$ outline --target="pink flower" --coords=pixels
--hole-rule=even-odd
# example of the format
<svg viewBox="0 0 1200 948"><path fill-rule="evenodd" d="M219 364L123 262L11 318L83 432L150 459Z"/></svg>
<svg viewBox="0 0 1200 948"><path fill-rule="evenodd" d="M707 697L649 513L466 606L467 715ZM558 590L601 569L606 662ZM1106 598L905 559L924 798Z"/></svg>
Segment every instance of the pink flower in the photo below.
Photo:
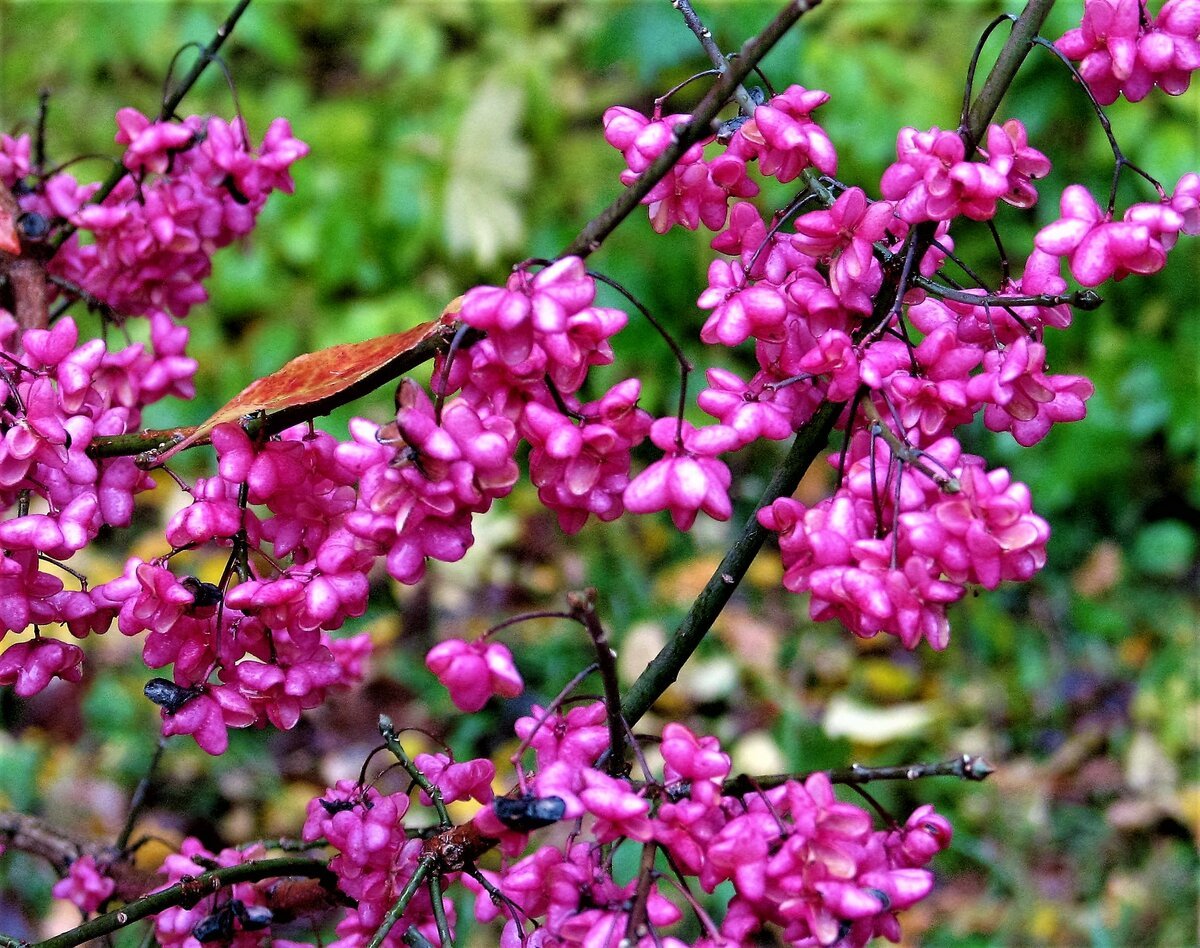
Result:
<svg viewBox="0 0 1200 948"><path fill-rule="evenodd" d="M469 643L454 638L441 643L429 651L426 657L426 665L450 693L451 699L460 710L471 713L480 710L491 696L515 697L523 691L523 682L513 662L511 652L502 643L479 640Z"/></svg>
<svg viewBox="0 0 1200 948"><path fill-rule="evenodd" d="M165 737L180 734L191 734L202 749L214 756L222 755L228 747L228 727L240 728L249 726L255 722L257 717L248 700L234 688L227 686L208 686L192 696L176 711L172 712L164 707L161 712L163 723L162 732Z"/></svg>
<svg viewBox="0 0 1200 948"><path fill-rule="evenodd" d="M1072 274L1084 286L1093 287L1113 277L1119 280L1131 273L1154 273L1165 264L1165 249L1148 226L1134 222L1113 222L1110 217L1102 212L1088 191L1082 185L1069 185L1061 196L1061 218L1038 232L1034 243L1040 251L1057 256L1067 257Z"/></svg>
<svg viewBox="0 0 1200 948"><path fill-rule="evenodd" d="M414 757L414 763L441 792L443 802L449 803L461 800L474 799L485 805L493 799L492 782L495 776L495 766L490 760L476 759L456 763L445 753L432 754L419 754ZM419 797L423 805L429 806L432 802L423 789Z"/></svg>
<svg viewBox="0 0 1200 948"><path fill-rule="evenodd" d="M837 174L837 153L827 134L811 117L812 112L829 100L829 94L818 90L808 90L798 85L793 85L756 109L751 119L741 126L730 141L728 152L748 160L758 159L760 172L783 183L793 180L807 167L813 166L827 175Z"/></svg>
<svg viewBox="0 0 1200 948"><path fill-rule="evenodd" d="M883 238L893 217L893 206L887 202L869 202L861 188L849 188L841 194L829 209L802 214L795 222L796 234L790 239L794 248L816 259L830 262L830 288L845 308L864 314L871 313L872 298L882 285L882 271L874 256L874 242Z"/></svg>
<svg viewBox="0 0 1200 948"><path fill-rule="evenodd" d="M727 520L733 510L728 493L731 477L728 467L714 456L737 446L740 437L733 429L719 425L696 430L687 422L680 423L674 417L655 420L651 430L651 440L667 453L666 457L653 463L630 483L624 493L625 508L632 513L648 513L667 509L679 530L689 530L700 510L717 520ZM676 442L676 431L681 433L682 445Z"/></svg>
<svg viewBox="0 0 1200 948"><path fill-rule="evenodd" d="M11 645L0 656L0 685L13 685L15 693L21 697L29 697L43 690L54 676L72 682L79 682L82 678L83 651L77 646L47 638L36 638L32 640Z"/></svg>
<svg viewBox="0 0 1200 948"><path fill-rule="evenodd" d="M115 891L115 881L100 871L93 856L84 855L72 862L68 869L68 874L54 885L52 892L55 897L69 900L85 914L89 914L98 910Z"/></svg>

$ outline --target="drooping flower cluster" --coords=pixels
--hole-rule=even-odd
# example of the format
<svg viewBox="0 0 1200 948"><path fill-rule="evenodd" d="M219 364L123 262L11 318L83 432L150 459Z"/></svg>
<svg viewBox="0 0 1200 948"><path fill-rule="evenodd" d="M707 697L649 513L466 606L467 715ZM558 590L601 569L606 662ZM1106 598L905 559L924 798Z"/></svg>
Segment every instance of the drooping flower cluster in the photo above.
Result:
<svg viewBox="0 0 1200 948"><path fill-rule="evenodd" d="M162 708L165 734L188 733L209 753L222 754L228 742L226 728L269 723L286 730L296 725L301 711L321 703L330 687L347 685L361 678L361 658L370 647L365 635L336 640L327 634L367 609L368 572L377 550L348 529L347 521L355 506L354 474L339 461L336 441L302 427L284 432L279 439L256 444L239 425L219 425L211 435L218 457L218 474L193 485L193 503L179 511L167 525L166 537L176 550L214 543L232 548L231 556L242 559L243 580L226 591L191 577L179 578L162 564L129 559L123 576L96 588L95 597L117 614L118 628L126 635L146 633L142 657L151 669L172 665L173 680L151 696Z"/></svg>
<svg viewBox="0 0 1200 948"><path fill-rule="evenodd" d="M515 728L535 757L532 775L518 770L519 786L505 797L493 798L490 783L495 771L487 761L452 762L447 755L418 755L413 762L447 800L472 798L483 806L469 825L440 831L458 847L450 857L435 836L425 842L404 831L410 791L390 794L343 780L309 804L304 839L325 839L337 852L330 864L342 890L356 902L337 925L340 946L355 948L371 940L422 861L440 870L443 892L457 882L474 892L477 921L503 921L502 946L594 945L609 948L626 943L635 912L648 933L627 941L640 947L686 944L670 932L684 912L651 878L617 882L603 846L623 838L663 851L682 878L694 880L708 893L728 882L735 892L723 918L691 946L739 948L772 931L792 945L863 945L876 935L899 940L898 913L924 898L933 887L928 861L951 842L950 824L926 805L915 812L903 827L875 830L868 812L837 800L824 773L746 794L725 792L731 762L714 737L700 737L678 723L665 726L662 736L663 778L640 782L605 772L596 765L608 747L605 706L597 702L547 711L536 706ZM436 922L428 889L419 887L382 943L398 946L411 925L436 942ZM530 845L530 833L563 820L578 822L564 842ZM470 866L483 852L498 845L503 856L499 869L478 870ZM443 907L452 926L454 905L447 893ZM468 866L446 865L445 859L465 859Z"/></svg>
<svg viewBox="0 0 1200 948"><path fill-rule="evenodd" d="M925 639L936 650L947 646L949 627L944 607L964 596L966 583L993 589L1003 580L1026 580L1044 564L1048 525L1030 510L1030 494L1023 484L1012 483L1006 470L985 471L982 459L963 454L956 440L946 436L922 451L929 473L899 465L881 439L866 454L867 436L859 434L851 450L852 461L838 491L810 509L792 498L781 498L759 513L760 523L779 533L787 589L811 592L810 611L814 619L838 618L855 634L868 638L882 631L896 635L908 649ZM942 483L953 481L958 490L946 493L930 474L940 472Z"/></svg>
<svg viewBox="0 0 1200 948"><path fill-rule="evenodd" d="M133 514L133 496L153 483L129 458L93 459L87 451L96 436L126 433L140 425L142 408L170 394L189 390L196 363L183 355L188 330L173 325L165 315L152 319L150 347L139 343L111 352L101 340L79 341L76 324L67 316L50 329L20 329L11 314L0 309L0 350L5 366L0 384L0 508L11 511L0 527L0 634L22 632L30 626L62 623L77 637L105 631L112 616L95 594L60 566L95 539L102 528L128 526ZM13 685L22 697L39 692L55 676L78 682L82 653L77 646L45 637L13 644L0 658L0 683Z"/></svg>
<svg viewBox="0 0 1200 948"><path fill-rule="evenodd" d="M1156 86L1171 95L1180 95L1189 88L1192 73L1200 67L1200 4L1193 0L1166 0L1155 19L1150 20L1145 0L1085 0L1082 25L1065 33L1055 44L1068 58L1079 61L1079 72L1100 104L1111 104L1122 94L1131 102L1141 101Z"/></svg>
<svg viewBox="0 0 1200 948"><path fill-rule="evenodd" d="M282 120L271 126L260 152L252 154L242 125L194 117L184 122L151 122L128 108L117 114L118 142L127 146L124 163L131 172L100 204L88 204L98 185L81 184L63 170L44 177L33 173L30 137L0 137L0 182L16 194L22 216L22 237L38 244L66 225L80 229L48 259L47 272L61 282L45 286L50 296L61 286L118 316L143 315L150 317L149 344L136 343L113 352L99 339L80 342L75 322L67 316L50 326L47 312L28 308L21 327L10 313L0 309L0 346L4 364L0 392L0 506L11 513L0 525L0 634L34 628L35 638L10 647L0 658L0 680L25 697L42 689L55 676L78 682L82 653L77 646L38 635L38 626L62 622L75 637L104 632L121 605L62 566L106 527L125 527L132 521L134 495L154 483L129 457L94 459L88 452L95 438L137 431L143 408L168 396L192 398L196 362L185 354L189 331L172 320L206 297L202 281L210 273L212 252L249 232L270 191L292 189L287 168L307 151Z"/></svg>
<svg viewBox="0 0 1200 948"><path fill-rule="evenodd" d="M51 262L51 272L73 283L123 316L168 313L180 318L208 297L202 282L210 275L212 253L249 233L272 190L293 191L289 167L308 152L308 146L293 137L287 120L277 118L268 129L258 150L253 152L243 122L192 116L180 122L154 122L128 107L117 112L117 143L127 146L122 163L131 171L100 204L86 204L96 186L79 184L65 171L51 176L41 189L22 199L22 210L40 213L50 221L66 221L88 235L86 243L76 234L61 247Z"/></svg>
<svg viewBox="0 0 1200 948"><path fill-rule="evenodd" d="M1082 185L1070 185L1064 190L1060 202L1061 218L1041 230L1035 239L1037 248L1047 254L1066 259L1072 274L1084 286L1096 286L1110 279L1120 280L1133 273L1145 275L1158 272L1165 264L1168 251L1174 246L1180 234L1195 235L1200 233L1200 174L1188 173L1179 182L1173 195L1157 203L1137 203L1127 209L1121 221L1113 220L1111 211L1103 212L1092 196Z"/></svg>

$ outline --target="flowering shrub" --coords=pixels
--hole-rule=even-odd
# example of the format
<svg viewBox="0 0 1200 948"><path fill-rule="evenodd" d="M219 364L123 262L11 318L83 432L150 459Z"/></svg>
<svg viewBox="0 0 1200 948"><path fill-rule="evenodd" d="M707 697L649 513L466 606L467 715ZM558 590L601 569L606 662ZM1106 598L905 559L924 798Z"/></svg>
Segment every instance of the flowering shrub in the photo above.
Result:
<svg viewBox="0 0 1200 948"><path fill-rule="evenodd" d="M90 916L119 896L126 909L85 923L66 937L72 945L151 915L162 945L287 943L271 933L285 915L275 879L307 875L323 890L340 946L453 943L457 884L471 891L477 921L499 923L502 946L751 945L768 936L793 945L854 945L901 937L900 914L933 891L932 859L952 842L950 822L927 804L898 820L837 799L831 774L736 775L719 739L671 721L656 742L632 730L697 647L769 532L779 544L786 590L807 594L810 615L867 639L887 632L908 649L949 647L953 606L973 588L1027 581L1046 563L1049 528L1026 485L963 448L962 429L975 421L1030 448L1057 423L1083 419L1094 386L1087 378L1048 372L1046 336L1100 301L1084 288L1161 270L1180 236L1200 233L1200 175L1187 173L1171 191L1137 168L1153 197L1116 214L1117 176L1133 168L1112 141L1117 173L1105 207L1080 183L1061 192L1059 218L1041 229L1017 266L989 286L955 255L954 228L1035 206L1051 163L1016 117L996 124L966 108L958 130L902 128L879 184L838 180L838 149L818 118L839 106L827 93L793 84L777 94L740 88L771 43L811 6L795 3L736 60L713 53L717 84L691 115L613 106L602 116L603 138L623 155L625 193L554 260L519 261L502 286L476 286L398 355L434 361L431 386L400 380L392 419L352 421L348 441L314 429L311 418L379 383L390 361L316 397L297 370L259 381L200 430L140 432L143 409L165 397L194 395L185 318L203 300L215 250L249 234L272 191L293 191L289 168L309 151L278 118L255 146L244 120L117 112L121 170L105 187L39 167L29 135L0 137L0 244L13 307L0 311L0 486L8 516L0 525L1 632L16 638L0 656L0 680L22 698L83 677L83 650L42 630L57 623L78 640L110 630L139 638L145 667L171 670L145 685L167 736L187 735L214 757L228 750L230 728L296 728L302 714L361 681L372 646L366 634L333 635L367 611L372 569L408 586L422 581L428 561L456 562L471 548L478 519L514 489L523 468L565 533L625 516L667 513L677 529L732 517L734 480L727 458L764 441L796 440L739 541L690 611L687 628L623 694L594 590L568 596L568 611L512 617L473 641L443 640L424 661L464 714L524 693L519 657L495 637L508 625L549 615L577 622L594 646L605 700L583 701L573 693L590 669L517 720L509 771L446 751L409 756L392 721L380 718L383 745L405 777L391 793L384 771L339 781L309 802L297 857L269 858L261 841L212 853L193 837L163 862L158 890L118 891L117 868L132 859L127 835L109 852L77 852L56 892ZM639 201L655 232L707 229L715 255L696 301L706 361L741 346L755 365L750 378L713 364L695 401L711 425L684 418L692 364L678 341L686 321L663 322L629 296L678 359L681 395L677 411L641 403L642 379L623 377L589 400L597 366L620 374L625 310L597 304L599 275L585 261ZM1081 26L1057 42L1095 106L1184 90L1200 59L1200 3L1170 0L1153 20L1132 0L1087 0ZM97 582L67 564L109 528L129 526L152 469L203 440L211 443L216 471L182 487L189 500L166 522L161 553L129 555L121 574ZM86 340L54 303L91 305L110 322L147 318L150 345ZM790 496L835 430L834 491L814 504ZM181 573L173 558L197 549L220 551L226 562L217 583ZM905 768L904 775L987 776L987 764L967 756L948 764ZM799 192L789 209L760 206L767 179ZM640 848L638 873L625 879L612 859L619 846ZM991 74L1003 92L1029 42ZM347 370L332 353L306 365L334 379ZM835 777L853 785L897 775L860 769ZM1046 12L1033 3L1017 23L1036 32ZM721 913L691 889L728 892ZM948 260L972 277L967 287L946 274ZM474 808L455 823L447 803Z"/></svg>

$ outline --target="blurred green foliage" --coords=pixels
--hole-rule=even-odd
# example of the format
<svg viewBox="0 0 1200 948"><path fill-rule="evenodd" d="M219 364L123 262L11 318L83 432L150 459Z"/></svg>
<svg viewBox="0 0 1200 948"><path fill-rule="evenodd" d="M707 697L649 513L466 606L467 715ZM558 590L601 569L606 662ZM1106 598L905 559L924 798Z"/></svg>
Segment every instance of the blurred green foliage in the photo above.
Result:
<svg viewBox="0 0 1200 948"><path fill-rule="evenodd" d="M955 847L938 863L943 885L906 923L914 943L929 945L1193 945L1196 828L1200 815L1196 692L1200 513L1197 247L1185 241L1162 275L1103 288L1107 304L1049 340L1054 371L1088 374L1098 386L1085 422L1059 428L1032 451L975 429L964 440L1027 483L1054 529L1048 569L1030 586L971 598L955 609L949 650L912 654L807 621L804 603L781 591L768 555L660 712L694 719L733 746L738 766L757 770L903 762L981 751L1000 769L984 786L932 782L871 790L897 814L927 800L946 810L956 826ZM244 115L253 135L284 114L313 153L296 168L296 195L272 200L251 242L218 255L208 303L188 320L201 367L197 400L156 409L148 424L199 422L247 383L301 352L398 330L435 316L449 299L529 256L552 256L617 192L621 158L601 140L600 115L612 103L650 110L655 97L707 65L668 1L333 3L283 0L252 5L225 51L231 85L212 69L181 111ZM497 751L519 706L459 721L420 663L421 647L440 635L478 631L522 608L559 602L564 590L595 583L631 676L683 613L730 531L705 522L686 538L651 520L589 528L566 540L526 489L480 526L478 554L415 591L381 590L366 624L388 643L371 687L286 734L240 734L220 761L173 743L153 795L149 830L217 841L294 832L305 796L357 769L379 710L450 739L461 753ZM763 63L772 84L825 88L833 100L817 115L841 151L840 177L875 193L900 125L955 127L970 48L1000 2L830 1L805 19ZM117 107L156 111L166 66L184 41L208 41L226 3L0 3L0 128L31 129L40 88L51 90L47 149L83 177L107 174ZM106 642L84 690L52 707L2 698L13 737L0 736L0 803L114 834L128 792L150 760L156 726L129 643ZM1018 267L1064 184L1079 180L1102 194L1112 174L1111 153L1080 92L1049 55L1033 55L998 116L1019 116L1056 166L1034 211L1002 210L998 223ZM713 363L694 338L703 318L694 305L710 258L703 234L653 235L639 211L590 262L626 285L673 328L702 368ZM1200 96L1194 93L1109 110L1125 154L1171 187L1181 173L1200 167ZM550 696L590 657L576 634L542 626L514 629L511 642L535 695ZM618 374L644 378L644 404L662 410L677 395L677 373L662 342L636 317L618 341ZM775 14L773 3L701 3L699 10L724 48L734 49ZM51 876L22 857L6 857L1 884L29 913L45 909ZM734 462L740 515L749 510L777 454L761 448ZM991 278L1000 271L985 228L956 227L957 248ZM154 552L154 517L112 543L110 569L134 539ZM1078 21L1080 4L1060 2L1044 32L1054 38ZM384 391L352 411L384 418L391 396ZM700 82L677 94L669 107L683 112L703 94ZM1147 185L1130 177L1119 200L1150 200ZM881 743L871 732L880 720L900 732ZM721 362L746 369L748 352L721 355ZM777 186L765 194L778 207L791 195Z"/></svg>

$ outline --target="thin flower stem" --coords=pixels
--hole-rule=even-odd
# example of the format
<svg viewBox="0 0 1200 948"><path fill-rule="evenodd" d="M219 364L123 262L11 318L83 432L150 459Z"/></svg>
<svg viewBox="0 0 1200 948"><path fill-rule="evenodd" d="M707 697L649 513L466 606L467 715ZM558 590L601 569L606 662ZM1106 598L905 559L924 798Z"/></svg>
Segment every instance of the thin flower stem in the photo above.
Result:
<svg viewBox="0 0 1200 948"><path fill-rule="evenodd" d="M688 0L671 0L672 6L680 12L686 25L693 33L718 72L722 73L729 68L729 62L712 36L711 32L703 23ZM751 116L757 105L740 82L734 89L733 97L737 102L742 115Z"/></svg>
<svg viewBox="0 0 1200 948"><path fill-rule="evenodd" d="M655 875L654 867L658 846L654 841L643 844L637 879L638 880L632 907L628 915L622 944L637 945L648 932L647 913L650 891Z"/></svg>
<svg viewBox="0 0 1200 948"><path fill-rule="evenodd" d="M655 318L644 304L620 283L596 271L588 270L588 275L618 291L631 303L659 334L665 341L675 357L680 368L681 384L677 416L678 421L676 433L676 440L681 452L683 449L682 425L686 404L689 374L694 370L694 366L683 352L680 346L663 325Z"/></svg>
<svg viewBox="0 0 1200 948"><path fill-rule="evenodd" d="M453 825L443 801L441 792L412 761L400 743L393 723L387 715L381 714L379 718L379 730L388 748L397 758L400 764L413 780L431 799L439 818L439 824L443 828Z"/></svg>
<svg viewBox="0 0 1200 948"><path fill-rule="evenodd" d="M621 716L621 699L614 651L611 646L605 629L595 611L596 591L593 587L581 593L569 593L567 597L574 618L586 628L592 640L597 657L597 663L603 684L610 748L606 768L610 775L615 777L626 773L624 753L626 727Z"/></svg>
<svg viewBox="0 0 1200 948"><path fill-rule="evenodd" d="M578 685L599 668L598 663L592 663L571 678L544 710L535 723L529 734L524 738L510 757L510 761L517 772L519 786L522 793L527 791L524 780L524 772L520 764L521 757L528 748L533 738L544 724L555 712Z"/></svg>
<svg viewBox="0 0 1200 948"><path fill-rule="evenodd" d="M1155 188L1161 200L1166 200L1166 193L1161 183L1127 158L1119 146L1107 115L1093 93L1089 85L1082 77L1073 63L1053 44L1041 37L1036 37L1032 42L1046 49L1068 69L1088 99L1107 139L1114 158L1114 167L1107 210L1110 216L1114 211L1118 185L1122 169L1126 167L1143 178Z"/></svg>
<svg viewBox="0 0 1200 948"><path fill-rule="evenodd" d="M975 47L970 60L965 81L960 123L960 127L967 127L971 104L971 100L974 89L974 79L980 57L985 46L992 33L1004 22L1015 23L1017 17L1013 14L1000 14L991 21L983 31Z"/></svg>
<svg viewBox="0 0 1200 948"><path fill-rule="evenodd" d="M821 0L791 0L775 18L757 35L745 43L736 58L730 57L728 66L694 110L690 122L675 127L673 141L645 171L605 209L585 225L578 235L562 250L559 256L587 256L599 249L607 237L639 204L655 185L666 175L688 148L714 133L714 120L736 88L754 69L759 62L803 15L818 6Z"/></svg>
<svg viewBox="0 0 1200 948"><path fill-rule="evenodd" d="M151 760L146 772L139 781L131 798L129 811L122 829L115 844L118 851L124 852L127 847L137 819L144 805L156 770L165 751L167 741L166 737L160 736Z"/></svg>
<svg viewBox="0 0 1200 948"><path fill-rule="evenodd" d="M443 948L454 948L454 939L447 918L442 898L443 894L440 875L436 872L429 876L428 886L435 923Z"/></svg>
<svg viewBox="0 0 1200 948"><path fill-rule="evenodd" d="M164 97L157 121L164 121L170 118L220 49L235 27L251 0L240 0L218 28L209 44L200 53L195 63L169 96ZM123 164L117 164L106 180L92 196L88 203L99 204L105 199L129 172ZM75 225L68 225L56 234L50 243L52 250L57 251L76 231Z"/></svg>
<svg viewBox="0 0 1200 948"><path fill-rule="evenodd" d="M548 610L544 611L535 611L521 614L509 618L491 627L480 636L481 639L486 639L503 630L517 624L536 619L551 618L571 620L583 623L581 619L573 612Z"/></svg>
<svg viewBox="0 0 1200 948"><path fill-rule="evenodd" d="M967 149L962 160L969 160L974 154L999 106L1000 102L1010 87L1017 72L1030 51L1045 20L1056 0L1029 0L1023 11L1015 20L1010 34L980 92L966 113L966 118L959 130Z"/></svg>
<svg viewBox="0 0 1200 948"><path fill-rule="evenodd" d="M423 857L418 863L413 875L398 896L397 900L384 917L375 933L368 943L366 948L379 948L386 939L388 934L405 911L423 880L433 867L435 860L431 857Z"/></svg>

